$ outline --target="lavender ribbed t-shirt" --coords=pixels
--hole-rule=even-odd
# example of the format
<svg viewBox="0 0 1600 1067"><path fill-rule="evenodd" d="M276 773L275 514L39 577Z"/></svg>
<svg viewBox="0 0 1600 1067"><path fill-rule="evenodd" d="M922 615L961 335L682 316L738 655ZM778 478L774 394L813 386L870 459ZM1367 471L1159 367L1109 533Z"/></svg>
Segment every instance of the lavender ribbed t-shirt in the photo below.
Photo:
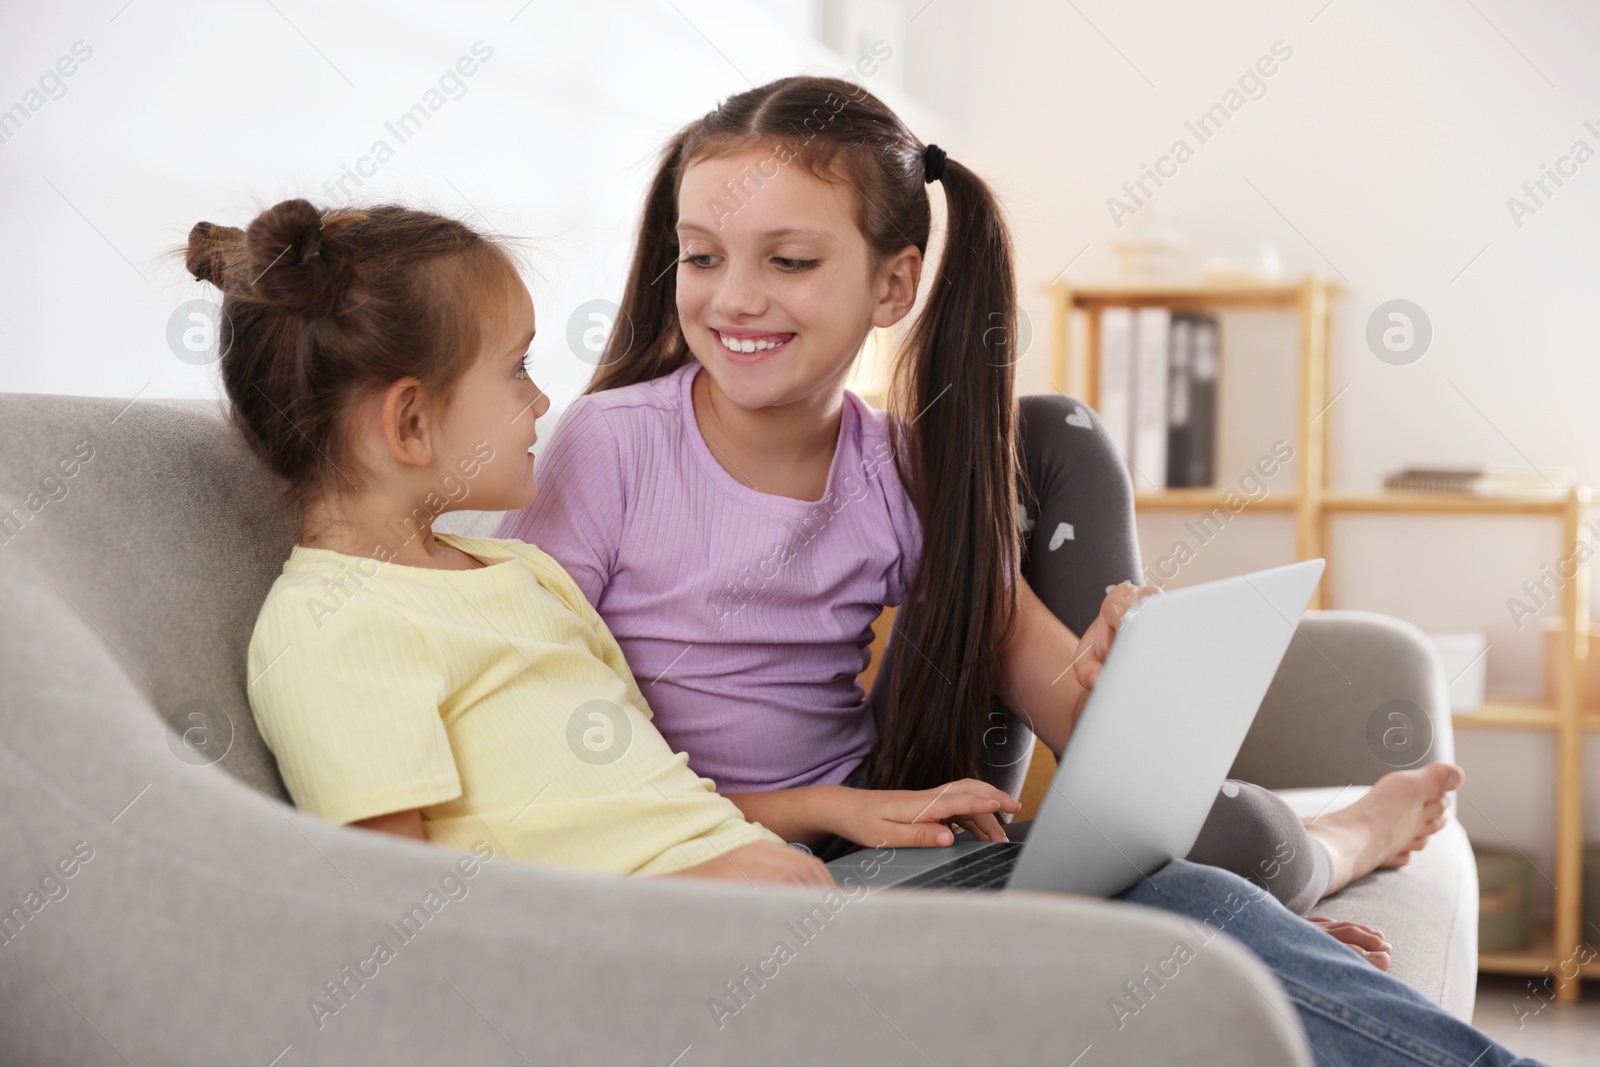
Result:
<svg viewBox="0 0 1600 1067"><path fill-rule="evenodd" d="M570 406L536 461L537 499L528 509L507 515L495 534L535 543L565 567L615 635L666 740L723 793L840 783L870 751L877 730L856 677L866 665L874 621L884 605L898 605L908 589L920 548L919 524L893 463L885 415L847 391L825 495L814 503L760 492L739 482L718 463L697 427L690 390L701 364L694 361L660 379L581 397Z"/></svg>

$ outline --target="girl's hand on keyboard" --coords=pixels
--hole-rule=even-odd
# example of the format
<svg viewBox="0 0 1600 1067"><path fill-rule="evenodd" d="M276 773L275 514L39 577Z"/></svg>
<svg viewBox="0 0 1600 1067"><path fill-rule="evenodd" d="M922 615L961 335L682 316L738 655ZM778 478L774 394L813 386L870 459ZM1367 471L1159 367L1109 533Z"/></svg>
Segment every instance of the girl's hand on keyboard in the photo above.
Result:
<svg viewBox="0 0 1600 1067"><path fill-rule="evenodd" d="M701 864L667 873L666 877L689 877L748 883L769 883L831 886L836 884L832 874L821 860L810 854L777 842L764 840L742 845Z"/></svg>
<svg viewBox="0 0 1600 1067"><path fill-rule="evenodd" d="M841 805L836 833L866 847L934 847L950 845L954 840L953 826L965 827L977 840L1002 842L1008 839L995 813L1005 811L1014 814L1022 809L1019 800L986 782L966 778L932 790L846 790L848 802Z"/></svg>
<svg viewBox="0 0 1600 1067"><path fill-rule="evenodd" d="M1097 616L1081 637L1077 654L1073 662L1074 673L1079 685L1088 691L1096 684L1115 636L1130 609L1141 599L1160 591L1153 583L1138 588L1126 581L1109 589Z"/></svg>

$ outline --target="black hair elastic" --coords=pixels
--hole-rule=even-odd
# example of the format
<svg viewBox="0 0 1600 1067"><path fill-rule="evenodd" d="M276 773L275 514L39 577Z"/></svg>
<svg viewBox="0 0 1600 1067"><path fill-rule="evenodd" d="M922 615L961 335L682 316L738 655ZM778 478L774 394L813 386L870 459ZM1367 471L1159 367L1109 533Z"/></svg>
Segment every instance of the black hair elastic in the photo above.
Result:
<svg viewBox="0 0 1600 1067"><path fill-rule="evenodd" d="M925 183L931 183L942 179L948 154L936 144L928 144L925 149L923 158Z"/></svg>

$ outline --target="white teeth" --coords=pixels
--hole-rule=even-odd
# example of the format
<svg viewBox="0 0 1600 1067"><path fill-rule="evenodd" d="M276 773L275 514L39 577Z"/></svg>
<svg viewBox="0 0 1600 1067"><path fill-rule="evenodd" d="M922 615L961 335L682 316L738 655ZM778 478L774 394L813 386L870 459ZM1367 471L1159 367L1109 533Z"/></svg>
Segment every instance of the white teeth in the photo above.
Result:
<svg viewBox="0 0 1600 1067"><path fill-rule="evenodd" d="M780 341L733 338L719 333L722 342L731 350L748 354L777 347L785 342Z"/></svg>

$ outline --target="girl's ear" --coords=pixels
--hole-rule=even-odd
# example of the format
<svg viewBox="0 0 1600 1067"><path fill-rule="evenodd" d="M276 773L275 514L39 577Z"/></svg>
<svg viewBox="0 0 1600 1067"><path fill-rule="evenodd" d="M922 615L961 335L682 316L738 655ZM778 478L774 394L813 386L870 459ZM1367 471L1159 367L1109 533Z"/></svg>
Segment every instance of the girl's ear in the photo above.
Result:
<svg viewBox="0 0 1600 1067"><path fill-rule="evenodd" d="M880 267L878 281L879 298L872 315L872 325L880 327L893 326L908 314L915 304L923 260L922 254L913 246L908 245L892 256Z"/></svg>
<svg viewBox="0 0 1600 1067"><path fill-rule="evenodd" d="M425 466L432 461L433 452L431 436L435 429L420 380L414 377L405 377L391 384L383 395L381 414L381 429L389 451L396 461L406 466Z"/></svg>

